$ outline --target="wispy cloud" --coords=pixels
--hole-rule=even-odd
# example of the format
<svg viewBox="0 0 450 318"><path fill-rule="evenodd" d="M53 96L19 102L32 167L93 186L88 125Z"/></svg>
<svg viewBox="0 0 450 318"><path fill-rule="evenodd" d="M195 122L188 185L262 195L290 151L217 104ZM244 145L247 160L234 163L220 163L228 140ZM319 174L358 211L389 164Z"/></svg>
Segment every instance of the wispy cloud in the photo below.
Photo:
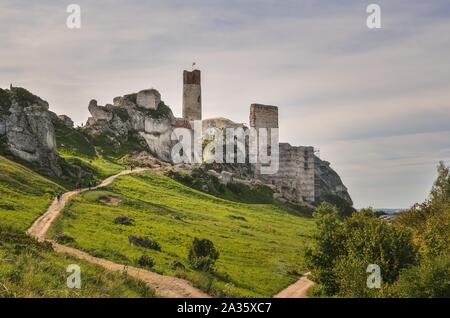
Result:
<svg viewBox="0 0 450 318"><path fill-rule="evenodd" d="M89 99L96 98L101 103L110 103L113 97L148 87L156 87L178 116L181 112L181 71L195 61L203 71L204 116L225 116L237 121L247 122L250 103L257 102L280 105L281 138L294 144L308 144L320 147L322 157L330 161L343 178L358 206L366 205L403 207L423 198L431 185L437 160L450 160L449 132L450 128L450 6L447 0L423 1L377 1L382 7L383 29L370 31L365 27L367 1L260 0L196 1L175 0L165 1L76 1L82 7L82 30L70 30L65 27L67 3L47 0L36 2L3 0L0 5L0 86L5 87L12 83L29 88L48 100L55 112L68 114L77 122L85 121L88 115L87 106Z"/></svg>

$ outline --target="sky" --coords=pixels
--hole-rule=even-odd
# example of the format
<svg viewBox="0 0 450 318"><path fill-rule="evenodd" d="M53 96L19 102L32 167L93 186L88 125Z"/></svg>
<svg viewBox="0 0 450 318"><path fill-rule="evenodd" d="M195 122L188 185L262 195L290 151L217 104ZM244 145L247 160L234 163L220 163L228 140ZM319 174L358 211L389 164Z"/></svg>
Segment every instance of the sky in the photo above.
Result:
<svg viewBox="0 0 450 318"><path fill-rule="evenodd" d="M320 149L320 157L330 162L348 188L356 207L406 208L425 199L436 176L436 166L440 160L450 163L450 2L446 0L348 0L344 1L308 0L238 0L90 1L48 1L0 0L0 87L7 88L11 84L24 87L48 101L53 112L69 115L76 123L85 122L89 115L87 107L90 100L95 99L102 105L112 102L114 97L153 87L160 91L163 99L178 117L181 113L182 71L190 68L194 60L202 73L203 117L226 117L238 122L248 122L250 103L279 105L280 139L293 145L309 145ZM81 29L70 29L66 27L67 7L72 2L81 7ZM373 2L381 7L381 29L368 29L366 7Z"/></svg>

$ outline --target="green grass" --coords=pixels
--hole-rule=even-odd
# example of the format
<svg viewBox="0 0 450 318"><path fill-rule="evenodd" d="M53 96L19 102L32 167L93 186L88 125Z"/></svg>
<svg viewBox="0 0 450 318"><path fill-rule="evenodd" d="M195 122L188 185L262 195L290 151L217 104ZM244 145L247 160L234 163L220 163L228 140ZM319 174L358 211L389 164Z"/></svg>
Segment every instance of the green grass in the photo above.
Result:
<svg viewBox="0 0 450 318"><path fill-rule="evenodd" d="M35 219L45 211L58 191L65 191L62 187L29 169L19 164L0 156L0 298L5 297L149 297L154 294L141 282L119 273L110 272L100 267L53 252L47 244L41 244L24 234L26 229L33 223ZM78 264L81 268L82 289L67 289L66 282L68 275L66 269L69 264Z"/></svg>
<svg viewBox="0 0 450 318"><path fill-rule="evenodd" d="M130 297L153 297L154 293L145 284L122 273L111 272L98 266L66 256L54 253L48 244L39 243L27 236L22 232L0 225L0 298L20 298L24 297L41 298L68 297L72 298L85 297L119 297L123 298ZM73 263L81 267L81 289L71 289L67 287L67 278L72 273L67 273L67 267Z"/></svg>
<svg viewBox="0 0 450 318"><path fill-rule="evenodd" d="M166 174L171 178L197 190L203 191L215 196L226 200L247 203L261 203L268 204L273 203L273 191L268 186L262 185L254 185L252 186L241 183L237 183L233 182L226 185L221 183L217 177L208 175L206 172L200 169L194 169L191 174L172 171L170 171Z"/></svg>
<svg viewBox="0 0 450 318"><path fill-rule="evenodd" d="M247 204L221 199L190 188L168 177L148 173L121 177L110 186L99 192L92 191L75 198L68 205L52 230L52 235L63 234L73 237L75 241L69 245L82 249L96 256L107 258L117 262L136 265L136 260L145 253L155 261L154 271L185 278L194 282L196 286L216 296L268 297L273 295L297 279L299 274L306 270L303 261L304 249L310 244L313 225L312 219L292 215L292 212L272 204ZM211 239L220 254L215 273L209 274L195 271L189 268L187 262L187 255L190 244L195 237ZM129 245L128 235L146 236L158 242L162 249L161 253ZM135 220L134 226L118 225L113 223L114 219L122 214ZM121 199L121 203L117 206L99 201L107 195L113 195ZM174 270L171 265L175 260L187 266L186 270ZM174 215L180 216L182 220L175 220Z"/></svg>
<svg viewBox="0 0 450 318"><path fill-rule="evenodd" d="M15 228L24 231L32 224L35 219L45 211L58 192L64 190L61 186L41 176L29 169L21 165L0 156L0 224L13 226Z"/></svg>
<svg viewBox="0 0 450 318"><path fill-rule="evenodd" d="M56 136L58 153L71 167L79 167L83 170L93 174L93 178L99 180L111 175L119 172L124 169L124 166L120 163L119 158L108 156L101 154L97 155L95 150L94 143L90 138L77 129L69 128L60 122L58 121L54 121L55 132Z"/></svg>

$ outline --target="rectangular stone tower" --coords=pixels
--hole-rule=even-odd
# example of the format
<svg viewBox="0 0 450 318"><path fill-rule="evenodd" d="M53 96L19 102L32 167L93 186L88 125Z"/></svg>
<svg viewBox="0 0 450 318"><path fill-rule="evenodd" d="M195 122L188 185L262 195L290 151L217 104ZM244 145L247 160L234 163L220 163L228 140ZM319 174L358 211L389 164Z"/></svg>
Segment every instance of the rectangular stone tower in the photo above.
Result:
<svg viewBox="0 0 450 318"><path fill-rule="evenodd" d="M201 74L200 70L193 70L192 72L184 70L183 75L183 98L182 113L183 117L189 121L198 120L202 120L202 114L201 91Z"/></svg>
<svg viewBox="0 0 450 318"><path fill-rule="evenodd" d="M258 104L251 104L250 109L250 116L249 121L250 127L257 129L257 143L256 147L258 154L258 158L257 162L254 166L254 173L262 179L264 179L261 173L262 164L259 159L259 146L261 142L259 131L260 127L261 128L267 129L267 138L266 143L269 148L268 150L268 154L272 154L272 148L270 134L271 136L271 129L274 128L278 129L278 108L277 106Z"/></svg>
<svg viewBox="0 0 450 318"><path fill-rule="evenodd" d="M257 104L251 104L250 109L250 127L259 128L278 128L278 107L276 106Z"/></svg>

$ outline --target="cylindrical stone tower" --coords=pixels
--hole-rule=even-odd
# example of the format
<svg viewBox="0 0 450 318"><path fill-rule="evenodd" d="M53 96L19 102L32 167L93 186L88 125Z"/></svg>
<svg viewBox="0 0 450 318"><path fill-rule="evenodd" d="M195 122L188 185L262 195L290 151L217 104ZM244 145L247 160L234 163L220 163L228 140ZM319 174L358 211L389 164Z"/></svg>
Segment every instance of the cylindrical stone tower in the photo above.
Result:
<svg viewBox="0 0 450 318"><path fill-rule="evenodd" d="M200 70L194 70L191 72L185 70L183 74L183 99L182 114L184 118L190 121L202 119L201 86L201 74Z"/></svg>

